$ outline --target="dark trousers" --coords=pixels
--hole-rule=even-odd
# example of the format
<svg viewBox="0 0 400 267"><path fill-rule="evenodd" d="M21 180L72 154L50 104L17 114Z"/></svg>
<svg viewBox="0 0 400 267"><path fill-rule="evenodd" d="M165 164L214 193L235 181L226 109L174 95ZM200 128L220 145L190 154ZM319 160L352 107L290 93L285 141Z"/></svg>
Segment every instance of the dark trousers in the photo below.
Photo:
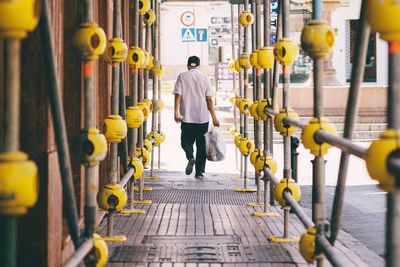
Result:
<svg viewBox="0 0 400 267"><path fill-rule="evenodd" d="M200 175L205 172L206 154L205 139L204 135L208 129L208 122L202 124L181 122L181 145L186 154L186 158L188 159L194 158L193 153L193 145L196 141L196 160L195 167L196 175Z"/></svg>

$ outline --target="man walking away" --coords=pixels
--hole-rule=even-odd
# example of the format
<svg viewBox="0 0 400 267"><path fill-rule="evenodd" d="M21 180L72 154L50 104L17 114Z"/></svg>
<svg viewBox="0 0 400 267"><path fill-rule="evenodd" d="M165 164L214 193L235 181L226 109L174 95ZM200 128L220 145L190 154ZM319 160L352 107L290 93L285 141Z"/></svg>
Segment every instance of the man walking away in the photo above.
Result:
<svg viewBox="0 0 400 267"><path fill-rule="evenodd" d="M206 152L204 134L208 131L209 117L208 111L210 113L215 127L219 127L220 124L216 117L212 99L214 95L211 84L210 79L199 71L200 63L200 59L196 56L191 56L188 60L187 65L188 71L181 73L178 77L172 94L175 94L174 119L177 123L181 122L181 146L185 152L188 163L185 172L188 175L192 174L194 164L195 166L195 178L201 179L204 178L203 173L205 172ZM196 141L196 159L193 155L193 145Z"/></svg>

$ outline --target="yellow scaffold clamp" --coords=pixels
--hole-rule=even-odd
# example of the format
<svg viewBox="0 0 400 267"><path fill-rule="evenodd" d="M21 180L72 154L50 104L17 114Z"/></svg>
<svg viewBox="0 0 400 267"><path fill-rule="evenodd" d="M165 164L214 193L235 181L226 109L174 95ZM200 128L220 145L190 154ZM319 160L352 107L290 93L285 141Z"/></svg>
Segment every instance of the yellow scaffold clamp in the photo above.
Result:
<svg viewBox="0 0 400 267"><path fill-rule="evenodd" d="M117 115L108 115L105 120L102 127L102 132L109 143L119 143L126 137L127 131L127 127L126 123L121 116Z"/></svg>
<svg viewBox="0 0 400 267"><path fill-rule="evenodd" d="M145 22L149 25L150 25L155 21L156 17L156 16L153 10L151 9L149 9L144 16Z"/></svg>
<svg viewBox="0 0 400 267"><path fill-rule="evenodd" d="M255 50L251 53L250 58L250 63L253 67L259 69L257 68L261 68L260 67L258 60L258 54L259 50Z"/></svg>
<svg viewBox="0 0 400 267"><path fill-rule="evenodd" d="M141 157L142 159L143 166L147 166L149 162L150 157L149 153L145 148L141 149L142 148L137 147L136 152L137 150L137 157Z"/></svg>
<svg viewBox="0 0 400 267"><path fill-rule="evenodd" d="M275 45L273 51L275 59L276 60L280 62L280 64L281 64L285 66L289 66L293 64L297 57L299 53L299 51L298 47L291 39L287 38L281 38Z"/></svg>
<svg viewBox="0 0 400 267"><path fill-rule="evenodd" d="M239 145L242 139L242 136L243 135L239 134L235 137L234 142L237 148L239 148Z"/></svg>
<svg viewBox="0 0 400 267"><path fill-rule="evenodd" d="M128 53L128 49L126 44L122 39L118 38L114 38L110 40L109 40L106 47L104 54L103 52L103 57L106 62L110 64L118 62L124 62L126 59Z"/></svg>
<svg viewBox="0 0 400 267"><path fill-rule="evenodd" d="M149 139L144 139L143 142L143 146L150 154L152 151L153 147L151 141L147 140Z"/></svg>
<svg viewBox="0 0 400 267"><path fill-rule="evenodd" d="M237 96L235 99L235 107L237 107L239 109L241 101L242 101L242 97L241 96Z"/></svg>
<svg viewBox="0 0 400 267"><path fill-rule="evenodd" d="M267 166L270 170L272 173L276 173L278 168L276 161L270 155L268 156L261 156L257 158L255 165L255 172L260 176L263 171L265 166Z"/></svg>
<svg viewBox="0 0 400 267"><path fill-rule="evenodd" d="M97 164L105 158L107 153L107 141L104 135L100 133L98 129L94 128L90 128L87 130L82 130L81 134L76 137L73 142L73 150L76 155L83 165L93 165Z"/></svg>
<svg viewBox="0 0 400 267"><path fill-rule="evenodd" d="M235 66L235 62L233 61L231 62L230 62L228 66L230 71L234 73L235 72L236 72Z"/></svg>
<svg viewBox="0 0 400 267"><path fill-rule="evenodd" d="M255 101L250 107L250 115L254 117L253 118L256 120L259 120L260 119L258 115L257 110L259 103L259 101Z"/></svg>
<svg viewBox="0 0 400 267"><path fill-rule="evenodd" d="M239 20L240 24L244 27L247 27L253 24L254 22L254 15L251 13L247 11L243 11L239 16Z"/></svg>
<svg viewBox="0 0 400 267"><path fill-rule="evenodd" d="M244 70L241 66L239 62L239 59L237 59L236 61L235 59L234 65L235 63L235 68L236 72L243 72Z"/></svg>
<svg viewBox="0 0 400 267"><path fill-rule="evenodd" d="M255 146L253 141L246 139L248 138L242 138L239 144L239 149L242 154L242 155L247 156L253 151Z"/></svg>
<svg viewBox="0 0 400 267"><path fill-rule="evenodd" d="M307 232L303 233L301 237L300 236L299 247L300 253L307 262L313 264L315 260L314 256L315 252L316 227L311 227L307 229Z"/></svg>
<svg viewBox="0 0 400 267"><path fill-rule="evenodd" d="M143 65L142 64L141 68L146 68L147 66L150 62L151 58L149 53L144 49L142 49L144 53L145 59Z"/></svg>
<svg viewBox="0 0 400 267"><path fill-rule="evenodd" d="M300 198L301 194L300 186L292 179L283 178L279 183L275 185L274 193L274 197L276 201L278 201L281 206L286 206L286 201L283 196L283 192L287 190L290 192L294 199L298 202Z"/></svg>
<svg viewBox="0 0 400 267"><path fill-rule="evenodd" d="M283 136L291 136L295 131L296 133L296 128L288 124L282 122L285 117L289 117L296 120L299 120L299 117L297 113L293 110L289 108L290 109L281 109L279 113L275 115L274 122L275 129Z"/></svg>
<svg viewBox="0 0 400 267"><path fill-rule="evenodd" d="M151 70L153 68L154 64L154 58L151 54L150 56L150 58L149 62L145 68L147 70Z"/></svg>
<svg viewBox="0 0 400 267"><path fill-rule="evenodd" d="M128 166L132 167L136 170L135 171L133 174L134 179L139 179L143 173L144 171L144 167L142 161L135 157L131 159L128 159Z"/></svg>
<svg viewBox="0 0 400 267"><path fill-rule="evenodd" d="M158 146L162 141L162 135L159 133L155 132L151 132L147 134L147 140L151 141L156 146Z"/></svg>
<svg viewBox="0 0 400 267"><path fill-rule="evenodd" d="M128 128L139 128L142 124L144 120L144 115L141 109L137 106L130 106L126 111L126 121Z"/></svg>
<svg viewBox="0 0 400 267"><path fill-rule="evenodd" d="M81 58L85 60L96 60L100 54L102 55L106 47L106 35L103 29L99 27L96 23L92 22L85 22L78 26L78 28L75 33L73 37L72 43L77 49L79 53Z"/></svg>
<svg viewBox="0 0 400 267"><path fill-rule="evenodd" d="M127 195L124 189L118 184L105 184L99 191L97 195L97 201L100 208L106 211L113 210L111 211L116 211L118 212L122 210L125 205L127 201Z"/></svg>
<svg viewBox="0 0 400 267"><path fill-rule="evenodd" d="M28 155L19 151L13 152L4 152L0 153L0 215L10 215L17 216L25 214L28 208L34 206L38 198L38 179L37 174L38 172L36 164L32 161L28 160Z"/></svg>
<svg viewBox="0 0 400 267"><path fill-rule="evenodd" d="M141 15L145 15L146 13L150 8L150 1L148 0L140 0L139 3L139 12Z"/></svg>
<svg viewBox="0 0 400 267"><path fill-rule="evenodd" d="M368 0L366 7L366 18L371 28L371 32L379 32L382 39L388 42L396 41L400 41L400 22L398 18L400 17L400 6L397 1L387 0Z"/></svg>
<svg viewBox="0 0 400 267"><path fill-rule="evenodd" d="M144 51L139 47L135 47L133 46L129 48L128 53L126 60L127 64L129 64L132 69L136 69L143 68L144 66L145 60L145 56Z"/></svg>
<svg viewBox="0 0 400 267"><path fill-rule="evenodd" d="M241 53L239 58L239 62L240 66L244 69L248 69L251 68L250 57L251 54L249 53Z"/></svg>
<svg viewBox="0 0 400 267"><path fill-rule="evenodd" d="M250 161L253 166L255 166L256 162L259 157L263 156L263 150L261 150L257 148L256 147L252 153L251 151L250 157Z"/></svg>
<svg viewBox="0 0 400 267"><path fill-rule="evenodd" d="M301 36L301 42L302 48L309 56L313 58L320 57L325 57L331 50L334 44L335 38L334 33L330 26L326 21L320 20L310 20L307 25L303 28Z"/></svg>
<svg viewBox="0 0 400 267"><path fill-rule="evenodd" d="M316 118L312 118L309 122L309 124L304 127L302 131L301 138L303 144L305 148L309 149L312 154L316 156L321 156L327 153L328 149L332 147L332 145L325 143L321 143L317 142L314 136L317 130L323 130L333 135L337 135L336 127L327 120L328 119L322 118L320 119Z"/></svg>
<svg viewBox="0 0 400 267"><path fill-rule="evenodd" d="M151 100L147 99L143 99L143 101L147 106L150 112L154 111L153 110L153 104Z"/></svg>
<svg viewBox="0 0 400 267"><path fill-rule="evenodd" d="M394 189L396 180L395 175L390 172L388 164L389 158L396 151L400 148L400 130L390 129L380 134L379 140L373 141L367 151L366 164L368 172L371 177L379 182L378 186L382 189L387 192L392 192Z"/></svg>
<svg viewBox="0 0 400 267"><path fill-rule="evenodd" d="M0 1L0 38L14 38L18 39L26 37L27 33L33 31L37 26L41 11L41 0L29 0L19 1L11 0L9 1Z"/></svg>
<svg viewBox="0 0 400 267"><path fill-rule="evenodd" d="M162 143L166 140L166 136L165 133L160 130L159 133L161 136L161 143Z"/></svg>
<svg viewBox="0 0 400 267"><path fill-rule="evenodd" d="M141 110L143 113L144 119L145 121L148 117L150 113L148 106L143 102L138 102L137 105ZM154 106L153 107L154 109Z"/></svg>
<svg viewBox="0 0 400 267"><path fill-rule="evenodd" d="M258 57L257 55L258 63L262 69L271 69L274 65L274 58L273 47L261 47L259 51L258 49Z"/></svg>
<svg viewBox="0 0 400 267"><path fill-rule="evenodd" d="M152 100L152 101L154 112L160 112L165 108L165 104L163 100L159 99L156 99Z"/></svg>
<svg viewBox="0 0 400 267"><path fill-rule="evenodd" d="M232 126L230 130L230 133L233 138L235 138L239 133L240 135L240 131L237 127L233 126Z"/></svg>
<svg viewBox="0 0 400 267"><path fill-rule="evenodd" d="M93 236L93 246L94 254L97 260L96 267L101 267L105 265L107 261L108 257L108 248L106 242L103 240L102 240L101 236L95 233L91 236Z"/></svg>
<svg viewBox="0 0 400 267"><path fill-rule="evenodd" d="M264 111L266 107L272 108L272 100L270 99L262 99L258 105L257 108L257 114L260 120L266 121L269 115Z"/></svg>
<svg viewBox="0 0 400 267"><path fill-rule="evenodd" d="M239 109L242 114L247 115L249 113L249 109L252 104L252 102L250 100L246 99L242 99L239 105Z"/></svg>

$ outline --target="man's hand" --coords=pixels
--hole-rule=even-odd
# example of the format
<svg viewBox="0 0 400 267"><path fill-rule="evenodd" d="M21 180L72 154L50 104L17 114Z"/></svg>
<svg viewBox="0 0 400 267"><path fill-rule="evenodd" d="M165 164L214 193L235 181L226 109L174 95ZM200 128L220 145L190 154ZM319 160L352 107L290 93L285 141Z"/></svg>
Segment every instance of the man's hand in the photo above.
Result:
<svg viewBox="0 0 400 267"><path fill-rule="evenodd" d="M180 123L182 121L183 117L177 113L174 113L174 118L175 122Z"/></svg>
<svg viewBox="0 0 400 267"><path fill-rule="evenodd" d="M214 127L219 127L220 125L220 123L217 118L213 118L213 123Z"/></svg>

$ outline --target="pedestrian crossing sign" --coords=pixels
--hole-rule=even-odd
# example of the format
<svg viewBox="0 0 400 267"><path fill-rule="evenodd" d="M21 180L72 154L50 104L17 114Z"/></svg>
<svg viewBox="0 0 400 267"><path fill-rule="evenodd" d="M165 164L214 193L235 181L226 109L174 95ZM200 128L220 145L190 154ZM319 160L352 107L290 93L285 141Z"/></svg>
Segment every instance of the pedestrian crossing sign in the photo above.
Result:
<svg viewBox="0 0 400 267"><path fill-rule="evenodd" d="M196 38L195 37L195 28L183 28L182 31L182 42L195 42Z"/></svg>

